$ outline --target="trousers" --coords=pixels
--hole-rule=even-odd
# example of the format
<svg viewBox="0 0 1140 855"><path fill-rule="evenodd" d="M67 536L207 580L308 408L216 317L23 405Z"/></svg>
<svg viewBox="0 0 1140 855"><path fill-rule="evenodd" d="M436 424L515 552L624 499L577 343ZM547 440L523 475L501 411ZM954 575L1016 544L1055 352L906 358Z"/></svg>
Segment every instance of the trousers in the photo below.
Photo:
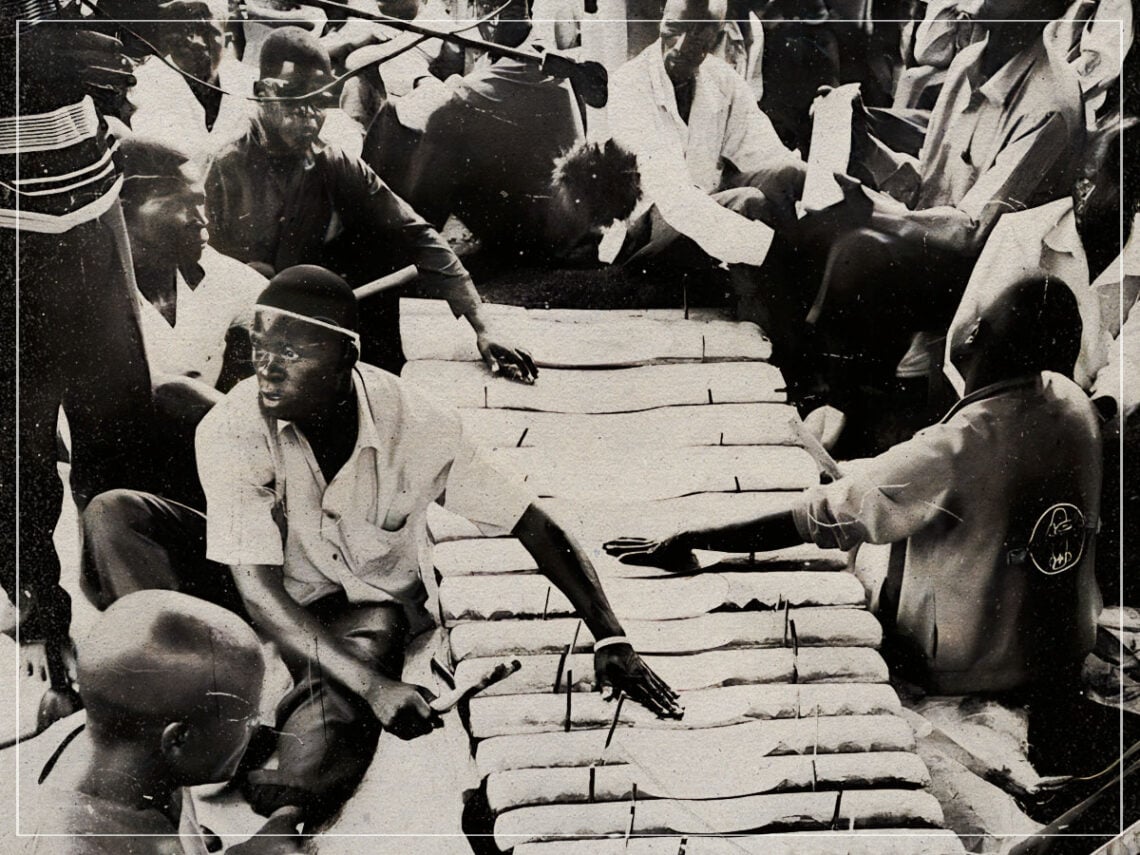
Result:
<svg viewBox="0 0 1140 855"><path fill-rule="evenodd" d="M103 216L57 235L20 231L17 236L20 263L17 287L19 299L18 376L19 497L4 489L5 516L20 519L18 585L15 560L0 560L0 583L20 603L24 637L46 639L49 650L67 642L71 614L70 597L59 585L60 567L52 539L64 492L57 471L57 417L61 404L68 419L72 441L71 487L80 508L95 494L116 486L145 486L149 481L148 452L152 407L150 376L138 319L132 261L121 210L116 202Z"/></svg>
<svg viewBox="0 0 1140 855"><path fill-rule="evenodd" d="M333 815L356 790L373 759L381 732L380 722L363 699L324 673L319 661L284 659L295 684L277 706L278 769L250 772L246 793L254 810L265 817L287 804L302 807L307 825L319 824ZM408 622L402 607L394 603L352 605L342 593L335 593L306 607L351 653L376 671L400 680L408 636Z"/></svg>
<svg viewBox="0 0 1140 855"><path fill-rule="evenodd" d="M124 489L117 489L99 494L89 504L81 516L84 537L81 582L85 595L100 609L104 609L121 597L140 590L173 590L204 599L245 616L244 606L228 567L206 560L206 517L200 510L154 494Z"/></svg>

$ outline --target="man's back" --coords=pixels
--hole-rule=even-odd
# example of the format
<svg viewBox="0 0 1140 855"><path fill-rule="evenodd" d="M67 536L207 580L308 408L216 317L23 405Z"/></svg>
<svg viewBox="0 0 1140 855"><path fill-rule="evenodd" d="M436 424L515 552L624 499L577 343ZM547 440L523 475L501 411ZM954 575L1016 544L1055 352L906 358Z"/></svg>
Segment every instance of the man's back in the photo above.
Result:
<svg viewBox="0 0 1140 855"><path fill-rule="evenodd" d="M850 464L850 473L836 483L809 491L796 515L801 532L822 545L849 547L861 542L884 543L907 541L901 588L889 583L883 597L898 601L897 628L926 670L924 680L932 690L949 693L1012 689L1078 664L1092 646L1100 600L1094 576L1092 535L1098 518L1101 475L1099 426L1094 408L1079 386L1057 373L992 384L964 398L945 419L875 458Z"/></svg>

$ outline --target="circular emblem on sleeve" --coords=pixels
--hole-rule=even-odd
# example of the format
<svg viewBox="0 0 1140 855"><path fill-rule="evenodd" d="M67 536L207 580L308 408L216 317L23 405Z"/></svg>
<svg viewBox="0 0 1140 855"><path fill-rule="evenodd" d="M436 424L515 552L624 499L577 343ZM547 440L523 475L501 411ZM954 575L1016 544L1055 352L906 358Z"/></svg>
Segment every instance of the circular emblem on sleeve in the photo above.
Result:
<svg viewBox="0 0 1140 855"><path fill-rule="evenodd" d="M1080 563L1085 546L1086 531L1084 514L1077 506L1067 503L1058 503L1047 509L1039 518L1033 527L1028 546L1028 554L1036 568L1048 575L1054 575L1070 569Z"/></svg>

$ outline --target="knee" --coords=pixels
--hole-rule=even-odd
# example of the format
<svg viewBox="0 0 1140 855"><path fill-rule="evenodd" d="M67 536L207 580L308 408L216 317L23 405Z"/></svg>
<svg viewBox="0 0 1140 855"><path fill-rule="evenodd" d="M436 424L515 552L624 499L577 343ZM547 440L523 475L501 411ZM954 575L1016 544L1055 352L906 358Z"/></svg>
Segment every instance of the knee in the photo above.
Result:
<svg viewBox="0 0 1140 855"><path fill-rule="evenodd" d="M846 233L833 243L828 256L825 278L829 294L838 295L864 292L866 285L874 285L884 278L892 262L892 241L889 237L871 229L861 228Z"/></svg>
<svg viewBox="0 0 1140 855"><path fill-rule="evenodd" d="M769 212L770 205L767 198L761 190L751 187L743 187L720 192L717 199L720 205L750 220L762 220Z"/></svg>
<svg viewBox="0 0 1140 855"><path fill-rule="evenodd" d="M92 545L106 541L117 533L126 530L137 531L144 527L149 516L146 501L143 495L135 491L124 489L115 489L98 494L87 506L82 515L82 528L85 542Z"/></svg>

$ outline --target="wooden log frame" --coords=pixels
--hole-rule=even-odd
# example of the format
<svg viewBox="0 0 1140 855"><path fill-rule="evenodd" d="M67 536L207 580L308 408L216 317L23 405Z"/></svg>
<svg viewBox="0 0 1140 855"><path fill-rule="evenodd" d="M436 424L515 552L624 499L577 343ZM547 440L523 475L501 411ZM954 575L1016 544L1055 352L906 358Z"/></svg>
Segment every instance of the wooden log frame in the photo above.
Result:
<svg viewBox="0 0 1140 855"><path fill-rule="evenodd" d="M459 408L501 408L550 412L593 413L632 412L670 406L691 406L724 403L782 403L786 401L783 381L776 367L761 362L735 362L649 366L605 371L604 379L597 371L549 369L543 372L541 382L530 386L490 375L481 363L463 363L426 360L407 363L401 376L437 400Z"/></svg>
<svg viewBox="0 0 1140 855"><path fill-rule="evenodd" d="M516 539L509 537L481 537L452 540L436 544L432 552L435 567L441 577L456 576L535 574L539 571L535 560ZM823 570L844 570L847 565L846 553L836 550L822 550L812 545L804 545L783 550L749 555L705 552L698 553L703 568L750 572ZM670 578L676 574L661 569L625 564L597 549L592 551L591 560L599 574L606 578Z"/></svg>
<svg viewBox="0 0 1140 855"><path fill-rule="evenodd" d="M789 642L782 609L763 612L719 613L672 621L627 620L623 626L641 654L686 654L715 650L785 647ZM512 620L462 623L452 628L450 636L452 655L456 662L478 657L534 656L560 653L573 636L579 620L575 618L557 618L545 620ZM789 609L788 618L795 620L800 647L878 647L883 639L881 626L871 613L857 609L817 608ZM593 637L584 625L576 641L574 652L592 651Z"/></svg>
<svg viewBox="0 0 1140 855"><path fill-rule="evenodd" d="M722 320L707 320L678 323L681 316L569 310L547 310L532 312L516 307L485 304L483 311L496 322L500 330L521 346L530 349L540 367L616 367L677 362L768 360L772 346L756 325ZM476 362L481 359L467 325L455 321L445 303L441 306L410 305L413 301L401 301L401 339L408 360L438 360Z"/></svg>
<svg viewBox="0 0 1140 855"><path fill-rule="evenodd" d="M818 483L818 470L808 454L799 448L788 446L714 446L692 448L683 457L668 448L632 452L617 449L581 457L576 449L565 449L561 454L538 448L499 448L489 452L493 462L523 476L528 485L538 496L587 502L597 496L597 484L607 483L607 496L613 501L652 501L694 494L785 491L800 490Z"/></svg>
<svg viewBox="0 0 1140 855"><path fill-rule="evenodd" d="M661 579L609 579L606 585L607 596L618 618L647 620L672 620L695 617L717 611L756 610L774 609L786 603L795 608L818 606L863 608L866 595L859 581L849 574L829 572L771 572L767 573L706 573L698 576ZM446 625L450 627L459 622L569 616L575 613L568 599L539 576L485 577L446 577L439 585L440 608Z"/></svg>
<svg viewBox="0 0 1140 855"><path fill-rule="evenodd" d="M759 835L738 835L730 837L676 836L651 837L634 835L627 841L620 839L591 839L527 843L515 846L513 855L681 855L770 855L957 855L966 851L956 834L947 830L895 831L877 829L872 831L814 832Z"/></svg>
<svg viewBox="0 0 1140 855"><path fill-rule="evenodd" d="M773 683L695 690L684 693L685 716L682 720L660 719L637 704L623 704L618 726L647 730L686 730L723 727L759 719L801 719L814 716L817 709L819 717L891 714L900 711L899 699L893 688L886 684ZM473 738L480 739L503 735L561 731L565 718L564 699L548 691L544 694L478 697L471 699L469 710L470 730ZM582 693L573 698L571 731L608 728L614 717L614 705L597 693ZM600 752L605 736L596 734L586 740L593 739L596 751ZM560 745L556 742L541 749L554 755ZM538 755L546 763L549 757Z"/></svg>
<svg viewBox="0 0 1140 855"><path fill-rule="evenodd" d="M481 448L535 447L550 450L573 446L582 456L623 448L645 448L645 438L651 436L658 447L678 449L708 446L769 446L798 444L789 423L796 411L788 405L771 403L705 404L701 407L663 408L631 413L591 414L552 413L499 409L466 409L461 411L466 434Z"/></svg>
<svg viewBox="0 0 1140 855"><path fill-rule="evenodd" d="M802 830L897 828L940 828L944 820L939 802L929 793L914 790L886 789L843 792L838 805L836 792L798 792L695 801L668 799L638 801L633 830L643 834L724 834ZM625 835L631 811L629 802L598 802L590 804L543 805L507 811L497 817L494 826L496 842L504 852L524 842Z"/></svg>
<svg viewBox="0 0 1140 855"><path fill-rule="evenodd" d="M548 769L523 769L492 773L485 782L488 805L496 813L529 806L630 800L636 783L638 799L693 799L732 798L769 793L832 791L854 789L920 789L931 782L925 763L914 753L898 752L887 753L790 755L771 757L751 750L748 744L737 745L728 756L708 752L700 740L701 732L690 732L691 745L662 764L628 764ZM733 773L724 772L731 761Z"/></svg>
<svg viewBox="0 0 1140 855"><path fill-rule="evenodd" d="M674 726L670 728L631 727L625 718L607 748L608 729L599 727L593 730L575 729L569 733L528 731L509 735L496 735L478 742L476 764L480 777L509 770L536 768L549 769L627 764L627 756L644 756L647 752L666 757L679 755L690 750L696 733L703 751L714 756L729 756L743 746L766 762L773 757L820 754L832 755L901 752L913 752L915 747L913 731L904 719L891 713L754 720L725 726L696 729Z"/></svg>
<svg viewBox="0 0 1140 855"><path fill-rule="evenodd" d="M779 683L885 683L889 679L886 664L876 650L868 648L817 647L795 650L784 648L764 648L713 651L683 655L646 655L645 660L667 684L679 692L728 686ZM574 673L573 692L596 692L592 653L571 654L564 662L560 655L520 656L521 670L482 691L481 697L548 693L553 691L553 683L561 665ZM471 658L459 663L455 673L457 682L462 683L487 670L495 664L496 658Z"/></svg>

